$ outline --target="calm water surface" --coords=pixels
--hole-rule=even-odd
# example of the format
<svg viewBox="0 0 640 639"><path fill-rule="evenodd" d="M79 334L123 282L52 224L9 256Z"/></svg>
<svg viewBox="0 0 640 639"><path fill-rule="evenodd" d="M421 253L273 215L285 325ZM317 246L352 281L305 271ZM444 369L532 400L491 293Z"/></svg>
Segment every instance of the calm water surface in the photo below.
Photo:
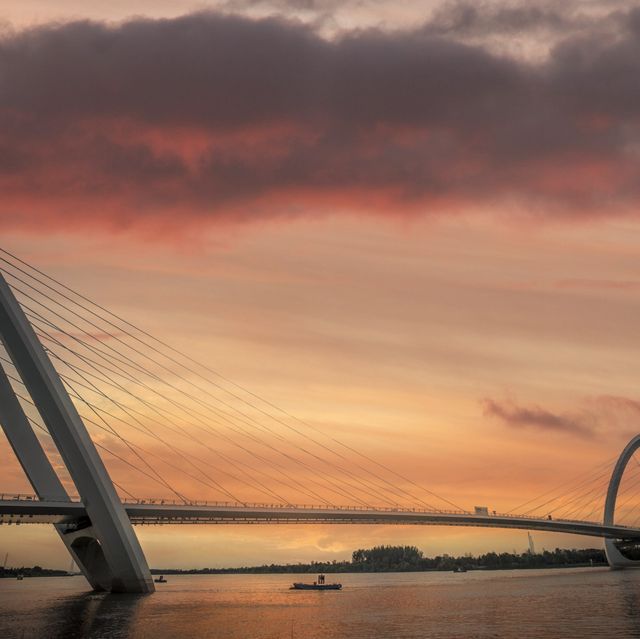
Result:
<svg viewBox="0 0 640 639"><path fill-rule="evenodd" d="M246 575L172 576L152 596L100 595L86 592L86 584L81 577L0 580L0 635L1 639L26 638L172 638L274 639L279 638L367 639L388 638L605 638L640 637L640 571L610 571L606 569L569 569L489 572L396 574L346 574L337 576L344 585L342 592L302 592L287 590L295 575Z"/></svg>

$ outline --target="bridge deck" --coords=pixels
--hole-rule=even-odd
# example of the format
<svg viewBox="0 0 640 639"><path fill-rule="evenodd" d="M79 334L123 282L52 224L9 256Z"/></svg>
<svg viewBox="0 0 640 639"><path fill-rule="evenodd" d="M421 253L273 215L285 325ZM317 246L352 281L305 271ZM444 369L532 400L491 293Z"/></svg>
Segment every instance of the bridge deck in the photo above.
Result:
<svg viewBox="0 0 640 639"><path fill-rule="evenodd" d="M492 515L483 515L461 512L379 509L300 507L291 507L266 505L178 504L157 502L141 503L125 503L125 509L133 524L262 523L299 523L431 525L466 526L525 529L632 540L640 538L640 529L616 525L607 526L597 522L566 520L553 520L500 514ZM86 516L85 508L80 502L65 502L43 501L32 499L0 499L0 524L12 524L61 523L70 522Z"/></svg>

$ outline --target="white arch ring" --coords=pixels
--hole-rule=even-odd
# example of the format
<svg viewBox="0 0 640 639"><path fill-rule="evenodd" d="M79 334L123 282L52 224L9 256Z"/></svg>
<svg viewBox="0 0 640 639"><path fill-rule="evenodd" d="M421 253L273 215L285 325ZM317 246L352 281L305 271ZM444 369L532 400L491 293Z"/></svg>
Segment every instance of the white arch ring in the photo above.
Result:
<svg viewBox="0 0 640 639"><path fill-rule="evenodd" d="M622 452L614 468L607 491L604 510L604 525L614 525L615 510L618 492L623 475L628 463L633 455L640 447L640 435L637 435L628 443ZM614 539L609 538L605 538L604 543L605 553L610 567L616 569L628 567L640 567L640 561L630 559L624 556L616 546Z"/></svg>

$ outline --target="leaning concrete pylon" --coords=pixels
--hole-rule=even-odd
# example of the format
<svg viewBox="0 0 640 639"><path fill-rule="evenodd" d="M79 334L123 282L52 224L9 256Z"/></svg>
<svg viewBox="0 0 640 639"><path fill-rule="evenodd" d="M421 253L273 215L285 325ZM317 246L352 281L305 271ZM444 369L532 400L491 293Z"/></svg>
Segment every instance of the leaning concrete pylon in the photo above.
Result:
<svg viewBox="0 0 640 639"><path fill-rule="evenodd" d="M58 531L75 560L94 588L115 592L144 593L153 592L154 586L146 560L132 526L105 467L73 403L20 305L4 278L0 274L0 338L28 391L52 438L79 493L89 519L58 526ZM41 449L32 448L37 441L26 419L20 417L20 410L6 394L0 416L5 432L11 433L9 440L38 495L68 500L67 495ZM12 393L11 389L4 386L4 393ZM23 432L26 424L31 434Z"/></svg>
<svg viewBox="0 0 640 639"><path fill-rule="evenodd" d="M70 497L52 466L32 428L26 415L12 387L4 368L0 365L0 425L34 490L40 499L57 502L69 502ZM108 572L104 570L105 563L103 554L99 551L100 547L96 546L94 553L90 556L83 552L74 541L70 531L81 528L84 521L71 521L67 524L55 524L56 529L76 563L93 588L97 590L108 590L111 583Z"/></svg>

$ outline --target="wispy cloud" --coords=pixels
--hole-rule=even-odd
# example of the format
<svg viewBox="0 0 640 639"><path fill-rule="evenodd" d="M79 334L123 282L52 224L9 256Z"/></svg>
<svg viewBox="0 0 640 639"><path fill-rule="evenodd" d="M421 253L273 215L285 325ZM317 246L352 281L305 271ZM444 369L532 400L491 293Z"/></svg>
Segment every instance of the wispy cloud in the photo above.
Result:
<svg viewBox="0 0 640 639"><path fill-rule="evenodd" d="M582 289L605 290L636 291L640 289L640 280L617 280L597 279L573 278L558 280L555 284L556 287L562 289Z"/></svg>
<svg viewBox="0 0 640 639"><path fill-rule="evenodd" d="M594 433L590 418L585 416L556 413L538 406L523 407L509 401L501 403L492 399L487 398L482 401L485 416L496 418L512 428L530 428L582 436L583 437L592 437Z"/></svg>
<svg viewBox="0 0 640 639"><path fill-rule="evenodd" d="M506 399L502 401L491 398L485 398L481 400L484 415L489 418L497 419L506 425L515 429L529 428L552 432L564 433L584 437L595 437L604 432L622 438L629 438L637 434L640 411L640 400L619 395L598 395L584 398L575 409L568 411L556 411L536 405L525 406L511 399Z"/></svg>

